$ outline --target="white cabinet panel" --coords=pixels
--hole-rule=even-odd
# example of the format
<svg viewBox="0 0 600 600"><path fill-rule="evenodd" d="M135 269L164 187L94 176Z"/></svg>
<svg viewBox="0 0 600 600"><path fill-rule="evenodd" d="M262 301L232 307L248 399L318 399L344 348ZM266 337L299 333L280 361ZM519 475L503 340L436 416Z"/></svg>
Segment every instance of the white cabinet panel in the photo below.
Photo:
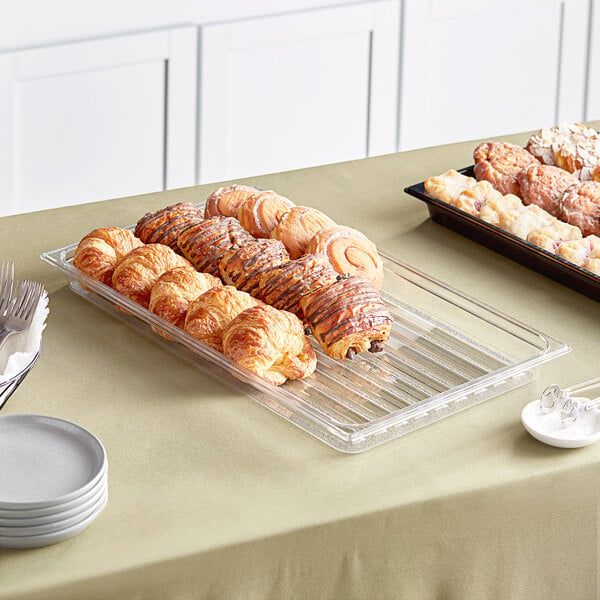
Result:
<svg viewBox="0 0 600 600"><path fill-rule="evenodd" d="M565 120L576 121L583 119L587 41L587 0L490 0L484 3L473 0L463 0L450 3L444 0L405 0L402 63L399 141L401 150L533 129Z"/></svg>
<svg viewBox="0 0 600 600"><path fill-rule="evenodd" d="M590 49L588 73L588 83L586 103L586 120L600 120L600 0L593 0L591 13L590 34Z"/></svg>
<svg viewBox="0 0 600 600"><path fill-rule="evenodd" d="M396 150L396 136L399 6L396 0L363 4L203 27L201 37L201 63L199 177L204 182L352 159Z"/></svg>
<svg viewBox="0 0 600 600"><path fill-rule="evenodd" d="M31 50L0 56L0 126L9 133L0 140L0 168L1 213L22 212L159 190L180 185L192 185L195 180L195 152L196 28L183 28L170 31L119 37Z"/></svg>

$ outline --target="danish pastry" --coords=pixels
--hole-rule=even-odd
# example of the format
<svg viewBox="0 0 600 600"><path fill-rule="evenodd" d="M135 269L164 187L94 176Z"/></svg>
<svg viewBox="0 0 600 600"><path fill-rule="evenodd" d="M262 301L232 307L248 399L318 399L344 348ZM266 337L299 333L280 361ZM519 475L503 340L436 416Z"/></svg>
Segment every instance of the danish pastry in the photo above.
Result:
<svg viewBox="0 0 600 600"><path fill-rule="evenodd" d="M153 285L162 274L177 267L191 267L190 262L176 253L168 246L161 244L147 244L133 250L122 259L114 270L112 281L115 290L145 308L149 305L150 296Z"/></svg>
<svg viewBox="0 0 600 600"><path fill-rule="evenodd" d="M94 230L86 235L80 242L74 254L73 265L95 279L107 285L112 287L112 278L114 270L119 261L133 249L143 245L142 241L135 237L131 231L117 227L102 227Z"/></svg>
<svg viewBox="0 0 600 600"><path fill-rule="evenodd" d="M312 208L301 206L294 206L288 212L283 215L279 224L271 233L270 237L279 240L283 243L292 259L298 258L305 253L307 245L315 234L320 230L336 226L335 222L319 210Z"/></svg>
<svg viewBox="0 0 600 600"><path fill-rule="evenodd" d="M458 197L461 193L477 184L477 179L464 175L452 169L440 175L428 178L424 184L425 189L430 196L436 199L447 203L453 205Z"/></svg>
<svg viewBox="0 0 600 600"><path fill-rule="evenodd" d="M494 199L492 198L487 200L480 210L479 217L486 222L499 227L499 217L503 212L510 211L516 211L522 209L524 206L520 198L512 194L508 194Z"/></svg>
<svg viewBox="0 0 600 600"><path fill-rule="evenodd" d="M337 226L332 228L324 229L316 233L306 247L306 252L310 254L320 253L326 256L334 270L340 274L348 273L352 275L362 275L373 282L376 288L380 288L384 277L383 263L377 251L375 244L360 232L349 227Z"/></svg>
<svg viewBox="0 0 600 600"><path fill-rule="evenodd" d="M585 269L597 275L600 275L600 250L596 249L597 250L592 251L589 256L584 265Z"/></svg>
<svg viewBox="0 0 600 600"><path fill-rule="evenodd" d="M367 279L361 276L347 277L340 275L337 281L329 285L316 288L301 297L300 302L307 322L313 334L326 353L334 359L350 358L366 349L375 352L382 350L382 345L389 337L392 324L392 317L373 284Z"/></svg>
<svg viewBox="0 0 600 600"><path fill-rule="evenodd" d="M586 181L569 187L565 192L560 201L559 217L565 221L580 228L584 236L591 235L600 235L600 183L592 181Z"/></svg>
<svg viewBox="0 0 600 600"><path fill-rule="evenodd" d="M492 186L503 194L512 194L520 196L520 190L517 178L517 174L524 168L532 164L539 164L538 160L526 150L516 145L505 142L488 142L478 145L474 152L474 173L477 180L488 180Z"/></svg>
<svg viewBox="0 0 600 600"><path fill-rule="evenodd" d="M454 203L455 207L469 213L474 216L480 216L481 208L490 200L496 200L502 197L502 194L494 188L488 181L482 180L459 194Z"/></svg>
<svg viewBox="0 0 600 600"><path fill-rule="evenodd" d="M297 259L286 262L277 267L264 272L260 277L258 297L276 308L290 312L303 320L304 316L300 302L300 298L314 287L326 286L336 282L338 274L333 269L326 256L322 254L306 254Z"/></svg>
<svg viewBox="0 0 600 600"><path fill-rule="evenodd" d="M578 182L577 178L569 172L554 166L533 164L519 172L517 176L522 200L525 205L534 204L554 216L558 216L560 211L559 206L560 200L567 188Z"/></svg>
<svg viewBox="0 0 600 600"><path fill-rule="evenodd" d="M220 277L219 264L225 252L233 247L240 247L257 241L250 234L243 229L236 218L216 216L195 224L182 231L178 238L178 245L182 253L199 271L206 272Z"/></svg>
<svg viewBox="0 0 600 600"><path fill-rule="evenodd" d="M259 192L257 188L251 186L241 185L231 185L233 186L222 187L213 192L206 200L204 212L204 217L209 218L217 216L236 217L240 206L251 196Z"/></svg>
<svg viewBox="0 0 600 600"><path fill-rule="evenodd" d="M177 238L180 232L187 227L195 222L202 220L203 216L202 211L189 202L184 202L167 207L152 213L145 214L137 223L135 229L135 235L141 239L144 243L158 243L166 245L177 252L179 252L177 245Z"/></svg>
<svg viewBox="0 0 600 600"><path fill-rule="evenodd" d="M237 217L243 228L256 238L268 238L273 229L278 225L282 217L294 204L291 200L272 191L265 191L256 193L245 200L238 210Z"/></svg>
<svg viewBox="0 0 600 600"><path fill-rule="evenodd" d="M219 279L207 273L200 273L193 266L175 268L163 273L152 287L149 302L149 310L171 324L183 329L190 302L209 289L223 285ZM153 325L153 330L160 335L169 339L169 336Z"/></svg>
<svg viewBox="0 0 600 600"><path fill-rule="evenodd" d="M203 293L190 303L184 325L184 330L193 337L209 345L222 353L222 338L224 330L237 315L248 308L258 305L260 301L230 285L214 287Z"/></svg>
<svg viewBox="0 0 600 600"><path fill-rule="evenodd" d="M577 227L569 225L560 221L556 221L545 228L532 230L527 235L527 241L551 253L556 254L560 246L563 242L577 240L582 238L581 231Z"/></svg>
<svg viewBox="0 0 600 600"><path fill-rule="evenodd" d="M253 296L259 296L259 282L261 274L268 270L279 266L289 260L289 256L283 244L279 240L263 239L244 246L230 249L225 251L219 265L220 274L225 283L233 285L238 289L249 293Z"/></svg>
<svg viewBox="0 0 600 600"><path fill-rule="evenodd" d="M302 379L311 375L315 370L317 362L316 355L304 330L302 322L294 315L288 312L278 310L268 305L260 305L245 310L235 317L225 330L223 337L223 352L235 362L275 385L281 385L288 379Z"/></svg>
<svg viewBox="0 0 600 600"><path fill-rule="evenodd" d="M568 241L561 243L557 251L557 255L566 260L578 266L583 266L588 259L591 253L600 250L600 237L593 235L589 235L578 240Z"/></svg>
<svg viewBox="0 0 600 600"><path fill-rule="evenodd" d="M556 220L554 217L536 205L528 205L521 209L505 211L500 213L498 226L503 229L523 239L527 239L528 234L535 229L543 229L553 224Z"/></svg>

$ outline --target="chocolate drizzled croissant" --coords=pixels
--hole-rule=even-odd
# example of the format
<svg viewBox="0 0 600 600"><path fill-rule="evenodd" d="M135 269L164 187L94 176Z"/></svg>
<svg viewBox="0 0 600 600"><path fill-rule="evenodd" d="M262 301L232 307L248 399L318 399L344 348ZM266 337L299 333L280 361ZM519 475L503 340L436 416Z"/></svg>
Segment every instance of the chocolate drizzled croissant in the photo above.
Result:
<svg viewBox="0 0 600 600"><path fill-rule="evenodd" d="M225 252L233 247L240 247L251 243L255 243L255 239L243 229L235 218L217 216L199 222L183 230L178 237L178 246L182 253L199 271L206 272L220 277L219 264Z"/></svg>
<svg viewBox="0 0 600 600"><path fill-rule="evenodd" d="M356 354L368 349L375 351L381 350L381 343L389 338L392 324L392 317L372 282L361 276L346 277L340 276L338 280L329 285L316 288L302 297L300 301L307 322L313 334L327 354L335 359L351 358Z"/></svg>
<svg viewBox="0 0 600 600"><path fill-rule="evenodd" d="M180 232L190 225L203 219L203 211L199 209L189 202L185 202L166 207L155 212L147 213L137 222L134 233L136 237L140 238L144 243L158 243L166 245L178 253L177 239Z"/></svg>

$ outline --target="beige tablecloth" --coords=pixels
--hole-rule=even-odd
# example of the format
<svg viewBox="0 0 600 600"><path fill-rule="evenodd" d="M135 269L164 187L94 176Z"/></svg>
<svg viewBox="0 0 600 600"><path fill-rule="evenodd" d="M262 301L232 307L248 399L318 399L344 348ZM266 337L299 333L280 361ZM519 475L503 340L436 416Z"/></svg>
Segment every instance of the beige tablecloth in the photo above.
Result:
<svg viewBox="0 0 600 600"><path fill-rule="evenodd" d="M346 455L333 450L200 369L72 293L64 276L40 260L39 253L75 242L96 226L132 224L144 213L182 200L201 201L217 186L204 186L0 219L1 257L15 260L18 275L43 281L50 293L50 312L41 360L6 405L2 413L42 413L74 421L95 433L105 444L109 459L109 502L104 512L83 534L62 543L37 550L0 550L0 599L189 598L232 599L361 598L469 599L498 598L590 599L598 597L598 505L600 486L600 444L577 450L561 450L541 444L529 436L520 424L520 410L552 381L565 387L599 375L600 349L598 320L600 304L430 221L426 205L402 192L404 187L450 168L471 164L472 142L251 179L247 181L278 191L300 204L321 208L337 222L361 229L388 253L571 345L572 352L536 369L532 383L361 455ZM503 137L523 144L526 135Z"/></svg>

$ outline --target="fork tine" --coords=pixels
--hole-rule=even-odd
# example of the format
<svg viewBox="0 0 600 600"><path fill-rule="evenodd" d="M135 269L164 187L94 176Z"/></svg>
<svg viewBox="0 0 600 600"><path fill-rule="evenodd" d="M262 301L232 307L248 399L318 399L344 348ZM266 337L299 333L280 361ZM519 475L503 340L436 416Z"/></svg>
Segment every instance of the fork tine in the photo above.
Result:
<svg viewBox="0 0 600 600"><path fill-rule="evenodd" d="M0 267L0 314L2 314L5 310L12 297L14 286L14 262L6 262L3 260Z"/></svg>
<svg viewBox="0 0 600 600"><path fill-rule="evenodd" d="M26 282L29 283L26 297L23 302L23 306L21 312L21 317L26 320L31 320L33 317L41 296L41 284L34 282Z"/></svg>

